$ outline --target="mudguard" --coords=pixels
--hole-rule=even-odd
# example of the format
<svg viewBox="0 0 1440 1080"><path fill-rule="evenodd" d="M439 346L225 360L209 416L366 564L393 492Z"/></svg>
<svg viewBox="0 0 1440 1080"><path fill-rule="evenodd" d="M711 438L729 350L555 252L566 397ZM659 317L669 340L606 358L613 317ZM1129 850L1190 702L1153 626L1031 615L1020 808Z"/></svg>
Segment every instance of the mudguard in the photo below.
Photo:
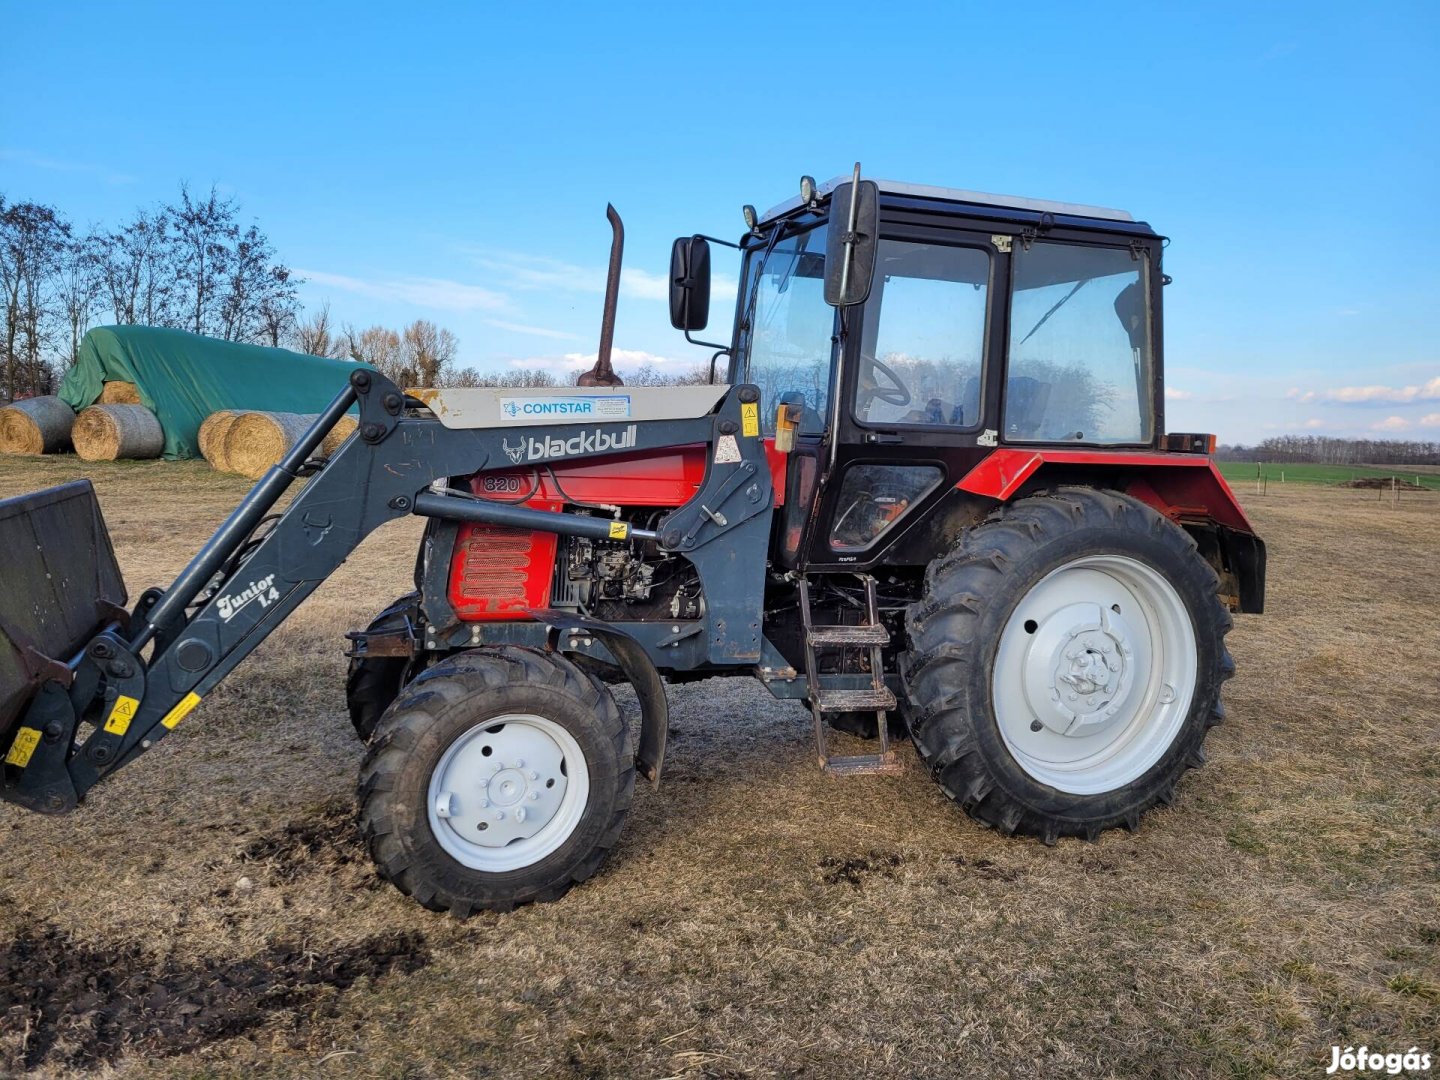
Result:
<svg viewBox="0 0 1440 1080"><path fill-rule="evenodd" d="M551 649L560 649L562 634L578 629L599 640L610 653L634 689L641 708L642 719L640 744L636 756L637 769L655 788L659 786L668 733L668 702L661 677L640 643L623 631L608 623L569 612L552 609L537 609L529 612L536 620L549 624L548 644Z"/></svg>

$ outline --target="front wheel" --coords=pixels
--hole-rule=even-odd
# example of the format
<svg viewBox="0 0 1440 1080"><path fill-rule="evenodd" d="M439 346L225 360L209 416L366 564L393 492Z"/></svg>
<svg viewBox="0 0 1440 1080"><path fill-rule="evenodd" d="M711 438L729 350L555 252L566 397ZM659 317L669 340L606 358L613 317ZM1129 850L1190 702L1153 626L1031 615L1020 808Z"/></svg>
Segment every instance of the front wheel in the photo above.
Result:
<svg viewBox="0 0 1440 1080"><path fill-rule="evenodd" d="M1067 488L1015 502L972 530L927 573L924 598L908 613L909 654L904 665L912 737L939 782L972 816L1005 832L1037 835L1049 843L1066 834L1093 837L1115 825L1135 827L1142 812L1169 799L1181 774L1204 761L1201 745L1208 729L1223 717L1219 690L1234 668L1223 642L1232 620L1217 596L1218 578L1186 532L1141 502L1123 495L1086 488Z"/></svg>
<svg viewBox="0 0 1440 1080"><path fill-rule="evenodd" d="M553 900L596 871L619 835L632 797L635 773L628 730L608 690L563 657L531 649L504 646L460 653L419 675L395 700L377 726L361 773L359 797L362 832L381 875L425 906L466 917L478 909L507 910L527 902Z"/></svg>

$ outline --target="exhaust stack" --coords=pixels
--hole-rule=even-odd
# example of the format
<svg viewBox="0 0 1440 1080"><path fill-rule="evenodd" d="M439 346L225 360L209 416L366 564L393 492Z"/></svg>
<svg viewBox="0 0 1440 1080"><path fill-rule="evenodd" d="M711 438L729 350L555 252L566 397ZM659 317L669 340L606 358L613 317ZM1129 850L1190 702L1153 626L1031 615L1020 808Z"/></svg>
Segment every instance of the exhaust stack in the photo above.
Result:
<svg viewBox="0 0 1440 1080"><path fill-rule="evenodd" d="M618 293L623 255L624 235L623 223L613 205L607 204L607 217L613 229L613 238L608 270L601 329L595 367L579 376L576 385L584 387L610 387L623 385L623 380L613 371L611 357Z"/></svg>

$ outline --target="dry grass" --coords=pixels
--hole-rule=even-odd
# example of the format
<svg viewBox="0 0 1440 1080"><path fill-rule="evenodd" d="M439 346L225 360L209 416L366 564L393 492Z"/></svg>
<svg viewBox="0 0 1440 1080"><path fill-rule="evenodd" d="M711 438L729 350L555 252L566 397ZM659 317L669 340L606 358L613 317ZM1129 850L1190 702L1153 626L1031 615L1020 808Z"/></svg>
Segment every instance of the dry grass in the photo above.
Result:
<svg viewBox="0 0 1440 1080"><path fill-rule="evenodd" d="M834 780L814 770L805 713L741 679L671 688L673 737L665 787L640 790L625 836L605 872L558 903L460 923L426 913L375 879L349 827L351 789L361 753L343 712L341 637L407 586L418 528L404 521L377 535L163 745L97 789L77 814L54 820L0 808L0 941L34 926L54 926L94 953L142 946L155 965L225 972L295 942L323 962L387 933L422 934L429 961L275 1007L242 1032L199 1045L148 1045L115 1061L118 1075L577 1076L1320 1076L1332 1043L1440 1050L1440 632L1440 497L1381 508L1364 492L1272 487L1270 497L1244 500L1271 546L1270 615L1240 619L1230 640L1240 671L1228 688L1229 721L1210 737L1211 764L1182 783L1174 808L1149 815L1139 833L1045 847L979 830L942 797L909 752L903 777ZM195 463L83 466L73 458L0 459L0 496L85 474L94 477L132 590L173 575L246 488Z"/></svg>

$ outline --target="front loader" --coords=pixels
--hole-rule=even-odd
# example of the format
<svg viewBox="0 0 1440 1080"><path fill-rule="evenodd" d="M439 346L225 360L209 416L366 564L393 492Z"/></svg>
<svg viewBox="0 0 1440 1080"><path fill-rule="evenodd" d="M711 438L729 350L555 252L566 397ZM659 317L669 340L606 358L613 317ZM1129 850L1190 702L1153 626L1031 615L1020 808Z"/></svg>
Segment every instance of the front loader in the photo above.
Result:
<svg viewBox="0 0 1440 1080"><path fill-rule="evenodd" d="M1223 643L1233 612L1263 609L1265 549L1212 463L1212 436L1162 434L1161 236L1119 211L861 179L856 173L821 187L804 178L800 196L762 216L747 206L739 296L730 339L716 348L709 386L624 387L608 363L623 234L617 214L600 359L576 388L403 391L377 372L358 368L304 437L266 474L173 584L128 601L93 491L85 480L0 503L0 745L3 799L45 814L71 811L96 783L164 738L381 523L413 514L427 519L412 591L349 635L349 713L367 748L358 790L360 829L381 874L427 907L459 914L554 898L596 871L621 830L637 773L659 785L666 747L666 683L743 674L812 710L818 763L835 776L899 770L890 730L904 730L940 786L979 822L1049 842L1136 825L1198 763L1233 665ZM687 337L708 325L711 244L728 241L689 235L672 248L671 318ZM827 746L831 726L875 737L874 753L837 758ZM608 688L632 684L641 711L638 747ZM359 428L330 458L315 457L329 429L356 408ZM299 479L305 484L277 517L275 504Z"/></svg>

